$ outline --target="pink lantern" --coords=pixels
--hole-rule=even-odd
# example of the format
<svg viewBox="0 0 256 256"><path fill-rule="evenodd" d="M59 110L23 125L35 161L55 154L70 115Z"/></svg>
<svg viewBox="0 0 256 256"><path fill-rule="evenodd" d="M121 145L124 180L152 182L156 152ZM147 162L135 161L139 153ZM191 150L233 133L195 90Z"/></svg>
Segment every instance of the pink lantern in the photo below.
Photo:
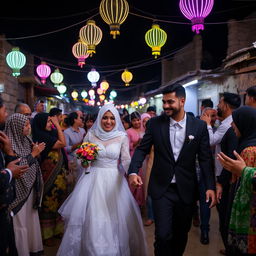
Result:
<svg viewBox="0 0 256 256"><path fill-rule="evenodd" d="M41 79L41 81L44 85L46 83L46 79L48 78L51 73L51 69L50 68L45 62L40 62L42 63L38 66L37 67L36 71L38 75Z"/></svg>
<svg viewBox="0 0 256 256"><path fill-rule="evenodd" d="M180 9L184 16L192 22L192 29L193 33L195 31L198 35L200 32L200 30L204 30L204 19L208 16L212 9L214 4L214 0L180 0L179 5Z"/></svg>

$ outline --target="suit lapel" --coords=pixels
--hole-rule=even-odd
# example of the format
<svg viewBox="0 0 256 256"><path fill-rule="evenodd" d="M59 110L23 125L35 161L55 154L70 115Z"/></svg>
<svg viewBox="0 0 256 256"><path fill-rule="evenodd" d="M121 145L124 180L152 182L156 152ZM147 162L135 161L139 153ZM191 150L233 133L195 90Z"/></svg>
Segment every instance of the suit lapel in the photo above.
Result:
<svg viewBox="0 0 256 256"><path fill-rule="evenodd" d="M173 161L175 161L174 158L172 147L170 141L170 123L169 118L166 117L163 122L161 126L161 130L163 138L164 146L166 147L166 151L169 153L170 157Z"/></svg>
<svg viewBox="0 0 256 256"><path fill-rule="evenodd" d="M188 140L189 135L193 135L194 137L195 125L195 121L194 123L192 117L188 116L190 115L187 115L186 126L185 139L181 150L178 158L177 161L178 162L182 155L186 150L187 146L189 142L189 138Z"/></svg>

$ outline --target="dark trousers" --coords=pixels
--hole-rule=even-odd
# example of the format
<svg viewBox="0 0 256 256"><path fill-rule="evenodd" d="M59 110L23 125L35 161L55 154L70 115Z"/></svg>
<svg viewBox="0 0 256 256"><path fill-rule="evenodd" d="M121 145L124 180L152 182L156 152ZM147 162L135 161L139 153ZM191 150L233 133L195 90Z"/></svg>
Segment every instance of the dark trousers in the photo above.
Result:
<svg viewBox="0 0 256 256"><path fill-rule="evenodd" d="M228 227L230 215L229 212L230 212L229 208L230 202L230 185L228 184L225 185L222 185L223 190L221 199L219 204L217 204L217 209L219 217L219 228L224 245L227 250Z"/></svg>
<svg viewBox="0 0 256 256"><path fill-rule="evenodd" d="M200 214L200 221L201 223L200 228L202 232L209 232L209 227L210 227L209 223L211 214L211 210L209 207L210 205L211 204L206 202L206 189L205 184L203 180L204 179L200 179L199 184L199 196Z"/></svg>
<svg viewBox="0 0 256 256"><path fill-rule="evenodd" d="M15 238L14 234L12 218L9 213L7 209L1 209L0 212L0 255L3 256L18 256L15 243Z"/></svg>
<svg viewBox="0 0 256 256"><path fill-rule="evenodd" d="M168 189L163 196L159 199L152 199L154 216L155 224L155 241L154 245L155 249L155 256L182 256L185 250L186 245L189 231L191 227L191 224L193 212L193 204L189 205L184 204L180 198L177 189L176 184L171 184Z"/></svg>

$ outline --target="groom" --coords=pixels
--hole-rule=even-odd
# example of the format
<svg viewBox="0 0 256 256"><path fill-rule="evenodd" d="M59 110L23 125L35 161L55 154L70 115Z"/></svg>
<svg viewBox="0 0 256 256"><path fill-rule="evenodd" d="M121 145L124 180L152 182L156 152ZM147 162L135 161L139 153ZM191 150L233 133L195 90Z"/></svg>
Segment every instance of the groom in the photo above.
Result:
<svg viewBox="0 0 256 256"><path fill-rule="evenodd" d="M138 186L142 185L142 180L137 174L139 169L142 165L144 158L149 153L152 146L154 146L154 160L149 182L149 186L148 190L152 199L155 224L155 242L154 244L156 256L182 256L186 246L188 233L190 229L195 201L197 197L198 188L195 164L197 154L200 167L206 186L206 199L209 203L209 207L213 207L215 203L215 182L213 168L213 161L209 143L209 138L206 123L185 113L184 107L186 96L185 90L181 85L177 84L169 87L163 91L163 104L164 114L155 118L150 119L147 124L147 128L144 137L134 153L128 172L130 185L134 186Z"/></svg>

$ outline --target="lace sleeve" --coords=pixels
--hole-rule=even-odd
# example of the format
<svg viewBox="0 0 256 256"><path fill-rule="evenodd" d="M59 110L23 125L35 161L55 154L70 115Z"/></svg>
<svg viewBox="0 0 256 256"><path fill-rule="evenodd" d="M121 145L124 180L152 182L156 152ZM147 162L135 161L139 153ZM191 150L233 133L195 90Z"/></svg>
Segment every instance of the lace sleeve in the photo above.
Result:
<svg viewBox="0 0 256 256"><path fill-rule="evenodd" d="M131 160L129 149L129 141L127 136L126 136L122 139L121 152L121 162L122 166L126 173L127 173L127 171L129 167Z"/></svg>

